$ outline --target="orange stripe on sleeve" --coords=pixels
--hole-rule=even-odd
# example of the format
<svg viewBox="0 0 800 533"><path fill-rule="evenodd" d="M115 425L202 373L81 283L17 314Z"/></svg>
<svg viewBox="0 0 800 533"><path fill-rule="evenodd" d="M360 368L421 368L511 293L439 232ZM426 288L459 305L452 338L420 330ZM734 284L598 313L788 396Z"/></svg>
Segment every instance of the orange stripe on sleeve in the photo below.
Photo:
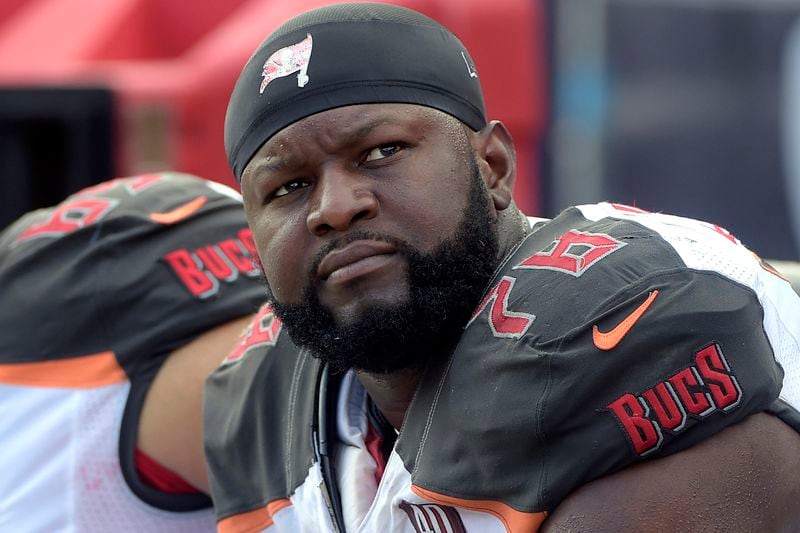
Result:
<svg viewBox="0 0 800 533"><path fill-rule="evenodd" d="M458 507L491 514L495 516L502 521L508 533L515 533L536 532L547 516L546 512L533 513L521 512L499 501L485 500L470 500L453 497L434 492L412 484L411 489L418 496L434 503Z"/></svg>
<svg viewBox="0 0 800 533"><path fill-rule="evenodd" d="M23 363L0 364L0 383L28 386L56 388L89 388L109 385L126 381L127 377L124 371L119 365L113 352L109 351L95 354L59 360Z"/></svg>
<svg viewBox="0 0 800 533"><path fill-rule="evenodd" d="M283 499L275 500L262 507L249 511L224 518L217 523L217 533L255 533L259 532L273 524L273 516L279 511L291 505L291 500L284 498Z"/></svg>

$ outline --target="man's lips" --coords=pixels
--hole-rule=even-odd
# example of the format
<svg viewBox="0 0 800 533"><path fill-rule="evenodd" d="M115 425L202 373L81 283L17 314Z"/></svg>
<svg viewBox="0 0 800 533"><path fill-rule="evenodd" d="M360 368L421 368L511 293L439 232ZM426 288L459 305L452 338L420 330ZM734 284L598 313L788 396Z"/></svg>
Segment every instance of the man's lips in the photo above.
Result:
<svg viewBox="0 0 800 533"><path fill-rule="evenodd" d="M327 280L331 277L335 278L357 276L362 270L367 271L380 266L388 259L390 255L396 252L395 246L387 242L370 240L360 240L351 243L340 249L335 250L327 254L320 263L316 273L321 280Z"/></svg>

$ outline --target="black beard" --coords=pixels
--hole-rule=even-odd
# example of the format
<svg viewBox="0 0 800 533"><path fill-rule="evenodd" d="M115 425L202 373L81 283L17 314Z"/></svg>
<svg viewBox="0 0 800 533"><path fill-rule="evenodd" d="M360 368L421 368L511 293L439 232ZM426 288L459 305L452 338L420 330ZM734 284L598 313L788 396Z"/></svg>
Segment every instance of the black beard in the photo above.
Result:
<svg viewBox="0 0 800 533"><path fill-rule="evenodd" d="M356 240L365 239L391 242L406 257L408 266L409 296L406 302L398 304L377 304L367 309L356 322L338 325L331 313L322 306L312 285L306 286L301 304L283 304L270 297L276 315L282 320L295 344L310 350L312 355L329 364L332 370L341 372L350 369L383 374L405 369L421 368L433 357L445 357L454 348L493 274L497 263L498 239L496 224L487 204L487 194L476 163L471 161L471 183L468 202L458 229L453 237L445 241L428 255L423 254L404 241L374 233L355 231L330 243L321 252L320 259L329 251Z"/></svg>

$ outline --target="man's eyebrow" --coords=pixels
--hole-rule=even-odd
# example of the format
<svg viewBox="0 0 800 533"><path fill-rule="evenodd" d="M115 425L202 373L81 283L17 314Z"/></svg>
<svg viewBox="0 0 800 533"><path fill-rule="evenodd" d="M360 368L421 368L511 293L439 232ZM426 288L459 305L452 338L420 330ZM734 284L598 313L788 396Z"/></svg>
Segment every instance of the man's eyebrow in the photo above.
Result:
<svg viewBox="0 0 800 533"><path fill-rule="evenodd" d="M265 157L258 160L245 168L244 176L249 174L258 179L263 179L264 173L273 173L282 171L290 166L284 158L276 155ZM378 127L391 122L391 117L382 116L374 119L362 125L351 131L346 131L340 134L338 144L345 147L355 145L365 136Z"/></svg>
<svg viewBox="0 0 800 533"><path fill-rule="evenodd" d="M284 170L287 166L284 160L276 156L269 156L247 165L243 174L242 179L248 176L259 181L264 180L266 175Z"/></svg>
<svg viewBox="0 0 800 533"><path fill-rule="evenodd" d="M378 117L360 126L352 131L343 133L341 139L341 144L345 146L350 146L358 143L363 137L367 135L373 130L382 125L389 123L391 121L389 117Z"/></svg>

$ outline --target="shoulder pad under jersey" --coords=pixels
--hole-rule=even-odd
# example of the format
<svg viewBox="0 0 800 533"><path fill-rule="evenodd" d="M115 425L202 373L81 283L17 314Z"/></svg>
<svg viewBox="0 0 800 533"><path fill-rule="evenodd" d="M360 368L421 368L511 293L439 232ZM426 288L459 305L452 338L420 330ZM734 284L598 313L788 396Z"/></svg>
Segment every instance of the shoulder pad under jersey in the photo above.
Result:
<svg viewBox="0 0 800 533"><path fill-rule="evenodd" d="M613 204L600 204L568 209L551 222L536 228L513 253L496 276L452 356L428 370L405 419L397 446L416 488L429 499L479 509L490 504L532 517L553 510L565 496L582 484L641 460L662 456L688 447L755 412L788 406L787 420L799 430L796 406L800 404L799 367L800 301L788 286L728 233L714 225Z"/></svg>

